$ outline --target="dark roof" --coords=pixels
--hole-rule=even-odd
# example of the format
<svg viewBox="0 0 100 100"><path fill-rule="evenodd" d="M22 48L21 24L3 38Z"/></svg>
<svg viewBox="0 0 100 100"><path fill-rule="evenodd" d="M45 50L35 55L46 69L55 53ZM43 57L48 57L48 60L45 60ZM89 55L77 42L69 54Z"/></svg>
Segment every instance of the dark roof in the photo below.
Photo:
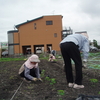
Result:
<svg viewBox="0 0 100 100"><path fill-rule="evenodd" d="M17 25L14 26L17 28L22 25L33 21L43 18L43 16L36 18L32 20L26 20L28 21Z"/></svg>
<svg viewBox="0 0 100 100"><path fill-rule="evenodd" d="M80 32L74 32L78 34L79 33L79 34L82 33L87 33L87 31L82 31Z"/></svg>
<svg viewBox="0 0 100 100"><path fill-rule="evenodd" d="M18 30L11 30L6 33L11 33L18 32Z"/></svg>

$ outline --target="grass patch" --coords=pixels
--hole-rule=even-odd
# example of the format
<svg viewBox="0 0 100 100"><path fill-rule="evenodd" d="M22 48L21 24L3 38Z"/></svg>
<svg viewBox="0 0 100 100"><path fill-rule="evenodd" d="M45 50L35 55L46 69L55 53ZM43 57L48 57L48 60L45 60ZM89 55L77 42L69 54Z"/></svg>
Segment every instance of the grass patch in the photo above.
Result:
<svg viewBox="0 0 100 100"><path fill-rule="evenodd" d="M100 69L100 65L94 64L93 66L91 63L90 68L96 69Z"/></svg>
<svg viewBox="0 0 100 100"><path fill-rule="evenodd" d="M13 61L17 61L26 59L23 57L21 58L0 58L0 62Z"/></svg>
<svg viewBox="0 0 100 100"><path fill-rule="evenodd" d="M100 55L100 52L96 52L98 53L89 53L89 57L93 57L94 56L95 57L99 55Z"/></svg>

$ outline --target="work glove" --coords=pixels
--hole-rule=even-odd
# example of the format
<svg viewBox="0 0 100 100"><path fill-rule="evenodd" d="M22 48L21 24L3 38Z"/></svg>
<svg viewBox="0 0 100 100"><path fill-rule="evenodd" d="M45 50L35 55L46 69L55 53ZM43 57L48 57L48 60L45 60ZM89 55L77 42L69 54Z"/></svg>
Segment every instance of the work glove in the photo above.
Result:
<svg viewBox="0 0 100 100"><path fill-rule="evenodd" d="M34 79L32 80L36 82L38 79L36 78L32 78Z"/></svg>
<svg viewBox="0 0 100 100"><path fill-rule="evenodd" d="M37 79L42 82L44 81L40 78Z"/></svg>

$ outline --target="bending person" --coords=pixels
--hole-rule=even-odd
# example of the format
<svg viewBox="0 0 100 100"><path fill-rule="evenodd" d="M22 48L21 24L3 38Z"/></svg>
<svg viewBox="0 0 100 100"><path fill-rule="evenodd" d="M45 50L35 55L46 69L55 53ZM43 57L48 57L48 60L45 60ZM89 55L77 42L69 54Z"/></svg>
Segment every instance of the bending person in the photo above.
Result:
<svg viewBox="0 0 100 100"><path fill-rule="evenodd" d="M69 87L72 87L77 89L84 88L84 85L82 85L82 61L80 53L81 50L83 54L83 60L86 61L87 61L88 57L89 49L89 43L88 36L85 32L84 34L75 34L69 35L63 39L60 43L61 52L64 60L65 66L66 77L68 84ZM75 81L73 77L72 68L71 59L73 60L75 64L75 68L76 74Z"/></svg>

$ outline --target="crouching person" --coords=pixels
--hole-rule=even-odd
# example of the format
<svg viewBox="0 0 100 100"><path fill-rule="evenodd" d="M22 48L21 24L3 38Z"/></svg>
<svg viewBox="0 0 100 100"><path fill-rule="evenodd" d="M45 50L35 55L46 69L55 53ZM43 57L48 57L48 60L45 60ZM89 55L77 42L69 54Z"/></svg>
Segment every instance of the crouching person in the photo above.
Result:
<svg viewBox="0 0 100 100"><path fill-rule="evenodd" d="M19 70L19 74L22 78L23 76L23 79L29 81L29 82L32 81L38 81L36 80L42 81L42 79L40 77L40 70L38 66L38 64L40 61L38 56L34 54L30 57L29 57L27 61L23 64Z"/></svg>
<svg viewBox="0 0 100 100"><path fill-rule="evenodd" d="M55 56L52 54L49 55L49 60L47 61L53 62L55 60Z"/></svg>

